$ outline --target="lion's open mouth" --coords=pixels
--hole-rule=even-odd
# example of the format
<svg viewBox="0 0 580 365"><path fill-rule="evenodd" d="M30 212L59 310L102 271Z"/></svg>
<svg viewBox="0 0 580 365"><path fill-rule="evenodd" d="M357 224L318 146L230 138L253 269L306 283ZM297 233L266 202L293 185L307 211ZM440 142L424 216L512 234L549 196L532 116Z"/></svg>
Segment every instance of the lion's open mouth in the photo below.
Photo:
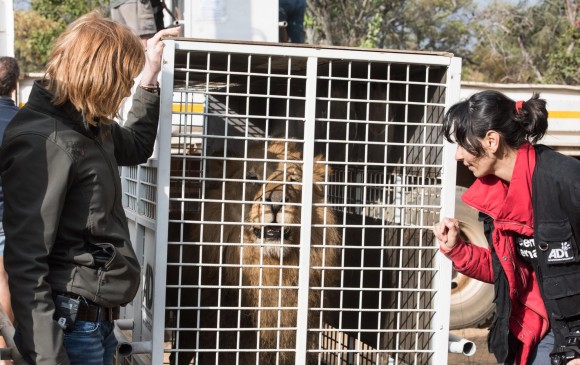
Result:
<svg viewBox="0 0 580 365"><path fill-rule="evenodd" d="M290 236L290 230L286 227L283 231L281 226L266 226L262 228L253 228L254 233L257 238L262 238L262 230L263 228L263 239L274 239L278 240L282 238L282 230L283 232L283 240L289 240Z"/></svg>

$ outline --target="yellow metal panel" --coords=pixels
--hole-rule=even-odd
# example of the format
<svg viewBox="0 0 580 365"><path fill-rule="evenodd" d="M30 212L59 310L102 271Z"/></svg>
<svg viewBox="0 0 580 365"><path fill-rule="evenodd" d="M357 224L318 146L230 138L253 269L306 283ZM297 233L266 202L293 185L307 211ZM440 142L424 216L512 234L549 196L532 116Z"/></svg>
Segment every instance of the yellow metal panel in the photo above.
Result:
<svg viewBox="0 0 580 365"><path fill-rule="evenodd" d="M580 111L549 111L548 114L549 118L553 118L568 119L580 118Z"/></svg>
<svg viewBox="0 0 580 365"><path fill-rule="evenodd" d="M177 113L203 113L204 109L204 104L200 103L173 103L172 108L172 112Z"/></svg>

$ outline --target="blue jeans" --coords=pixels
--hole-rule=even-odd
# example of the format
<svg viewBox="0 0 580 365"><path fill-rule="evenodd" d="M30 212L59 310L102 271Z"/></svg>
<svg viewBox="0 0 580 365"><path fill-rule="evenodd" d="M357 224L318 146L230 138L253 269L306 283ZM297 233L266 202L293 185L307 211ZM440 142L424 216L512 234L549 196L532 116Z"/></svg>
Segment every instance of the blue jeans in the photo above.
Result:
<svg viewBox="0 0 580 365"><path fill-rule="evenodd" d="M113 333L114 323L106 321L98 322L77 321L74 326L73 330L64 333L64 345L71 365L113 365L113 357L116 351L117 341Z"/></svg>
<svg viewBox="0 0 580 365"><path fill-rule="evenodd" d="M554 345L554 336L551 330L542 339L535 349L530 355L528 362L528 364L533 365L550 365L550 354L553 349Z"/></svg>
<svg viewBox="0 0 580 365"><path fill-rule="evenodd" d="M304 43L304 16L306 8L306 0L279 0L279 21L287 21L287 26L286 31L292 43Z"/></svg>

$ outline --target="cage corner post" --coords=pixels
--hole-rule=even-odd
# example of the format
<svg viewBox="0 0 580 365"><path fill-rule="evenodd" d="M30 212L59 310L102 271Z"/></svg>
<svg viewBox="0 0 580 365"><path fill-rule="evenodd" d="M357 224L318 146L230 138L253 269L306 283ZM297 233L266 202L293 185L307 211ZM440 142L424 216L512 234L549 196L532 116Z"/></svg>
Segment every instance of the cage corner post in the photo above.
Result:
<svg viewBox="0 0 580 365"><path fill-rule="evenodd" d="M157 173L157 213L156 220L153 288L154 305L152 310L153 318L151 364L164 364L165 305L166 289L167 251L169 208L169 193L171 169L171 148L172 110L174 71L174 62L176 42L170 39L164 41L165 45L163 55L163 61L160 82L161 87L160 98L159 128L157 142L157 160L158 164Z"/></svg>
<svg viewBox="0 0 580 365"><path fill-rule="evenodd" d="M438 280L436 280L439 289L435 298L434 308L438 308L437 313L438 320L434 322L434 329L435 335L433 339L433 348L438 349L435 353L432 364L445 364L448 360L448 352L450 313L452 266L451 261L446 258L439 252L437 258ZM454 157L455 153L455 146L446 141L443 141L443 148L441 182L442 181L440 218L449 217L453 217L455 213L455 191L457 164ZM447 75L447 90L445 102L445 111L460 99L461 65L461 58L455 57L451 57ZM434 239L433 245L438 245L437 239Z"/></svg>

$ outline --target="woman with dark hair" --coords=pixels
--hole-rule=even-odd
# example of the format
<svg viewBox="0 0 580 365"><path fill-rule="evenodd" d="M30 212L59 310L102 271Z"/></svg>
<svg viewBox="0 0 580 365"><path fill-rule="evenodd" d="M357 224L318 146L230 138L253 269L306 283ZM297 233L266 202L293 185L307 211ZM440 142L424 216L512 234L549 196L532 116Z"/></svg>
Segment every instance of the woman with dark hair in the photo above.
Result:
<svg viewBox="0 0 580 365"><path fill-rule="evenodd" d="M99 12L92 12L75 20L57 40L50 57L44 79L34 84L28 102L14 117L5 131L0 156L0 169L5 196L4 227L6 235L5 266L8 275L16 327L14 342L27 363L53 365L111 365L117 344L113 329L120 307L132 301L139 287L140 265L131 244L127 221L122 204L119 166L135 165L146 162L153 150L157 132L159 113L159 86L157 79L161 69L161 58L164 46L162 37L178 35L179 28L162 30L148 40L145 50L140 40L128 27L103 17ZM132 108L123 126L113 121L122 103L129 96L137 76L140 81L133 96Z"/></svg>
<svg viewBox="0 0 580 365"><path fill-rule="evenodd" d="M580 364L580 359L574 360L574 349L564 346L580 342L580 161L560 154L542 145L534 145L547 131L547 117L546 102L535 93L528 101L514 101L498 91L482 91L452 106L445 115L443 130L446 140L457 143L456 160L463 162L477 179L461 198L465 203L490 217L486 224L493 230L490 248L484 248L466 242L459 236L459 220L447 217L434 226L434 233L440 243L440 251L452 260L454 269L470 277L495 285L496 314L488 336L489 349L500 363L526 365L551 364L551 356L554 364Z"/></svg>

